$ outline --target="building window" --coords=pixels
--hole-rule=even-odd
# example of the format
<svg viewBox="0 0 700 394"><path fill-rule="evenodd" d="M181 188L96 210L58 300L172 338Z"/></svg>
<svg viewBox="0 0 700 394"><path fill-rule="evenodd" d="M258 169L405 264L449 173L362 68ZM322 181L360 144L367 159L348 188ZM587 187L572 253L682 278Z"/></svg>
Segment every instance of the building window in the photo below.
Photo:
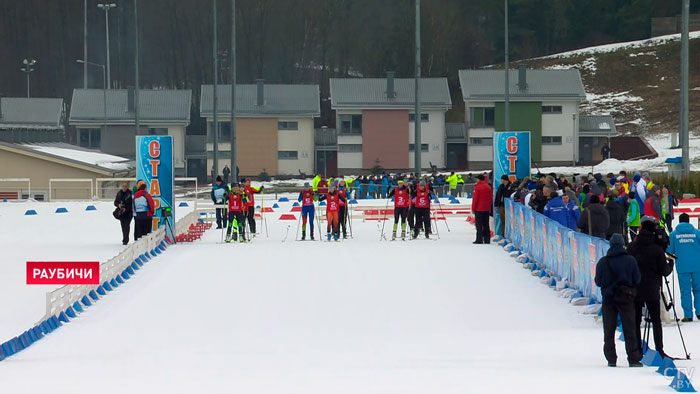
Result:
<svg viewBox="0 0 700 394"><path fill-rule="evenodd" d="M480 146L491 146L492 144L492 138L490 137L476 137L474 138L470 138L469 141L469 145Z"/></svg>
<svg viewBox="0 0 700 394"><path fill-rule="evenodd" d="M542 106L542 114L562 114L562 106Z"/></svg>
<svg viewBox="0 0 700 394"><path fill-rule="evenodd" d="M149 128L149 135L168 135L168 129L166 128Z"/></svg>
<svg viewBox="0 0 700 394"><path fill-rule="evenodd" d="M562 137L560 136L542 136L542 145L561 145L562 143Z"/></svg>
<svg viewBox="0 0 700 394"><path fill-rule="evenodd" d="M218 153L218 159L221 160L229 160L231 159L231 155L230 150L228 151L223 151L219 150ZM207 159L213 160L213 151L207 151Z"/></svg>
<svg viewBox="0 0 700 394"><path fill-rule="evenodd" d="M298 151L278 151L278 159L281 160L297 160L298 158Z"/></svg>
<svg viewBox="0 0 700 394"><path fill-rule="evenodd" d="M296 121L278 121L278 130L298 130L298 122Z"/></svg>
<svg viewBox="0 0 700 394"><path fill-rule="evenodd" d="M338 147L338 152L344 152L348 153L355 152L362 152L362 144L339 144Z"/></svg>
<svg viewBox="0 0 700 394"><path fill-rule="evenodd" d="M472 127L493 127L495 124L495 107L471 107L470 110L470 115L471 123Z"/></svg>
<svg viewBox="0 0 700 394"><path fill-rule="evenodd" d="M362 115L339 115L340 125L340 133L345 134L362 134Z"/></svg>
<svg viewBox="0 0 700 394"><path fill-rule="evenodd" d="M78 145L82 147L93 149L100 149L101 145L101 131L98 127L94 129L78 129Z"/></svg>
<svg viewBox="0 0 700 394"><path fill-rule="evenodd" d="M421 151L424 152L428 152L429 150L429 144L421 144ZM409 144L409 151L412 152L415 150L415 144Z"/></svg>
<svg viewBox="0 0 700 394"><path fill-rule="evenodd" d="M421 122L429 122L429 114L427 113L421 113ZM415 120L415 114L413 113L409 113L409 122L414 122Z"/></svg>

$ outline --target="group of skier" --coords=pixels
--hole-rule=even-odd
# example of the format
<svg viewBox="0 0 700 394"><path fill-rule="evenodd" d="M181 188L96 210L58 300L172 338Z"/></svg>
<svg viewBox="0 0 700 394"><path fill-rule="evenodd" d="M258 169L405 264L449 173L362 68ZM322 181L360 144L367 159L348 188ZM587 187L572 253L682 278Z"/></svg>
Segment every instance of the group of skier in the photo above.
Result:
<svg viewBox="0 0 700 394"><path fill-rule="evenodd" d="M256 232L255 209L255 199L254 195L263 191L264 187L256 188L251 186L250 179L245 179L243 183L234 183L229 186L224 183L220 176L216 178L216 180L211 192L212 201L216 204L226 204L228 208L216 208L216 215L217 229L227 228L226 235L226 242L236 241L245 242L255 236ZM250 238L246 238L246 224L249 226Z"/></svg>

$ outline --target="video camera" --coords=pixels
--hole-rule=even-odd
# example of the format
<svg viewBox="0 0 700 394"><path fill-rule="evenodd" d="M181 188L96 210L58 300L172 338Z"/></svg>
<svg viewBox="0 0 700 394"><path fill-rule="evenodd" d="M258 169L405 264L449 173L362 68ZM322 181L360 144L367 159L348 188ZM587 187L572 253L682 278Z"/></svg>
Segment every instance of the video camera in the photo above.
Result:
<svg viewBox="0 0 700 394"><path fill-rule="evenodd" d="M172 208L170 207L165 207L161 208L161 217L166 218L167 218L172 216Z"/></svg>

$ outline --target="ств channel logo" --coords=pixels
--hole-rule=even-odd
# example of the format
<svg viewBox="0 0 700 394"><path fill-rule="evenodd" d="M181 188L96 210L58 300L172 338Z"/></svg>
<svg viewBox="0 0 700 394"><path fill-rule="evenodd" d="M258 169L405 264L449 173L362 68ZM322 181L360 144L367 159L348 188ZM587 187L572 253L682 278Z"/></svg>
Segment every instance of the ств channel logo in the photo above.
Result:
<svg viewBox="0 0 700 394"><path fill-rule="evenodd" d="M96 261L92 262L46 262L28 261L26 264L26 276L28 285L99 285L100 263Z"/></svg>

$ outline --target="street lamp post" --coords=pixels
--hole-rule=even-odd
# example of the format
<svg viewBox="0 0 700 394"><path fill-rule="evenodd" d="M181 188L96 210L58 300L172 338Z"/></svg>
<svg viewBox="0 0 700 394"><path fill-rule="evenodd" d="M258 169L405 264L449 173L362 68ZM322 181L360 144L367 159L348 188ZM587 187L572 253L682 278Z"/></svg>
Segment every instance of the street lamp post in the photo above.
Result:
<svg viewBox="0 0 700 394"><path fill-rule="evenodd" d="M24 67L21 68L21 72L22 71L26 73L27 93L27 98L31 97L30 96L30 89L29 91L30 83L30 73L34 71L34 70L33 66L37 63L35 59L26 59L26 57L23 61Z"/></svg>
<svg viewBox="0 0 700 394"><path fill-rule="evenodd" d="M107 86L105 70L105 65L100 64L87 61L81 59L77 59L76 62L102 68L103 80L103 133L106 133L107 129L107 120L106 99L107 99L106 92Z"/></svg>
<svg viewBox="0 0 700 394"><path fill-rule="evenodd" d="M112 3L108 4L104 4L100 3L101 4L96 5L105 12L105 18L106 40L106 65L107 85L107 89L111 89L111 83L110 62L110 56L109 33L109 29L108 14L109 10L116 7L116 4Z"/></svg>

